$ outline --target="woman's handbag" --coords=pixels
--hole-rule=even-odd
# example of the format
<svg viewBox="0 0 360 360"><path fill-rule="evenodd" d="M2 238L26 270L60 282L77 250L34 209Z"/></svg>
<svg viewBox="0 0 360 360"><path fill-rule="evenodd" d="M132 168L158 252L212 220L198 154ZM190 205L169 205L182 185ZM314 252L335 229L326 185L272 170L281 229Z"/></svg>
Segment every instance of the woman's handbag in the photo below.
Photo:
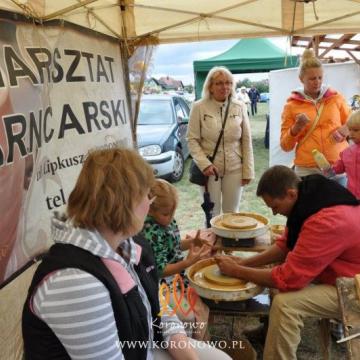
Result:
<svg viewBox="0 0 360 360"><path fill-rule="evenodd" d="M189 179L190 182L197 185L203 186L205 185L207 180L207 176L202 172L196 164L194 160L192 159L190 166L189 173L190 174ZM223 135L226 122L228 115L230 103L230 97L229 97L225 113L224 120L215 148L212 156L207 158L212 162L215 158L216 154L222 137Z"/></svg>
<svg viewBox="0 0 360 360"><path fill-rule="evenodd" d="M192 160L190 165L189 174L190 174L189 181L194 184L202 186L204 186L206 182L207 178L204 174L199 168L196 164L192 158Z"/></svg>

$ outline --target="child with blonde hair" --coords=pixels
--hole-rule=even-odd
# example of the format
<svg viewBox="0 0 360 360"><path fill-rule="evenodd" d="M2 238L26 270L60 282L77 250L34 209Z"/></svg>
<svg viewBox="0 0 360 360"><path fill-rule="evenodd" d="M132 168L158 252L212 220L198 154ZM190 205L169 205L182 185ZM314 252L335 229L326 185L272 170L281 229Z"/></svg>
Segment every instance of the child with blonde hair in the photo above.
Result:
<svg viewBox="0 0 360 360"><path fill-rule="evenodd" d="M349 118L347 122L347 126L349 130L349 139L354 143L340 153L340 159L331 167L335 174L339 174L346 173L348 178L347 185L348 190L352 192L354 196L358 199L360 199L360 110L359 110L352 113Z"/></svg>
<svg viewBox="0 0 360 360"><path fill-rule="evenodd" d="M200 260L209 257L211 253L211 234L206 231L203 235L204 239L200 239L199 230L194 237L187 237L184 243L181 242L179 229L174 216L178 203L178 196L176 188L165 180L157 179L151 189L149 195L152 200L149 212L143 227L142 234L150 243L153 251L159 277L163 283L165 281L173 295L174 290L172 285L176 274L180 274L182 280L187 288L187 284L184 273L185 269ZM184 315L180 310L176 312L179 318L186 323L195 321L201 323L207 320L209 311L205 304L198 298L195 305L196 307L195 312L190 317ZM196 331L193 331L193 337L197 339L202 339L205 334L204 325L201 328L195 327ZM188 310L189 305L184 296L179 307L184 310ZM182 252L187 246L189 250L185 258Z"/></svg>

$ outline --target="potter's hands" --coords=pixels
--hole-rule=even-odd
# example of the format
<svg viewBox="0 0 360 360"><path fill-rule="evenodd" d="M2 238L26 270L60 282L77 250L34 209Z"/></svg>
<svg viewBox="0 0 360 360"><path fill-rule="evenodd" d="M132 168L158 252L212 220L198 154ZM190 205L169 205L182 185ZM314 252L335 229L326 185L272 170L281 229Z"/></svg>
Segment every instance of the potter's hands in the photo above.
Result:
<svg viewBox="0 0 360 360"><path fill-rule="evenodd" d="M303 113L300 113L295 116L295 123L292 127L291 129L291 133L293 136L297 136L309 122L310 121L307 115Z"/></svg>
<svg viewBox="0 0 360 360"><path fill-rule="evenodd" d="M232 256L222 256L218 255L220 256L215 256L215 258L217 265L218 265L221 272L222 273L229 276L238 277L237 274L238 266L242 266L242 261L240 258Z"/></svg>
<svg viewBox="0 0 360 360"><path fill-rule="evenodd" d="M210 165L203 170L204 175L207 176L218 176L218 169L212 164Z"/></svg>

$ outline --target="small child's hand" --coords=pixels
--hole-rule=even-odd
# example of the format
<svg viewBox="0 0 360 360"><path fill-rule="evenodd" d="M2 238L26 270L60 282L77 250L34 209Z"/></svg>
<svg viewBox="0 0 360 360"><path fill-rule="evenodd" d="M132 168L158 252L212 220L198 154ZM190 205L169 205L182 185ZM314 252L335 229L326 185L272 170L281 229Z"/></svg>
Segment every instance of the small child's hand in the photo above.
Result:
<svg viewBox="0 0 360 360"><path fill-rule="evenodd" d="M201 247L197 246L194 246L194 244L191 244L189 250L186 260L188 261L189 265L189 266L195 263L200 260L210 257L211 253L212 246L207 244L202 245Z"/></svg>
<svg viewBox="0 0 360 360"><path fill-rule="evenodd" d="M336 130L332 133L332 138L334 142L339 143L345 140L345 137L340 131Z"/></svg>
<svg viewBox="0 0 360 360"><path fill-rule="evenodd" d="M200 236L200 230L197 230L195 235L192 240L193 245L197 247L201 247L203 244L203 242Z"/></svg>
<svg viewBox="0 0 360 360"><path fill-rule="evenodd" d="M322 173L325 177L330 178L334 177L336 174L332 167L330 167L327 169L322 170Z"/></svg>
<svg viewBox="0 0 360 360"><path fill-rule="evenodd" d="M216 235L213 231L212 229L201 229L200 232L200 238L204 240L207 243L214 244L216 241Z"/></svg>
<svg viewBox="0 0 360 360"><path fill-rule="evenodd" d="M212 245L214 244L216 240L216 236L211 229L204 229L200 230L197 230L195 237L193 239L193 244L196 246L208 245Z"/></svg>

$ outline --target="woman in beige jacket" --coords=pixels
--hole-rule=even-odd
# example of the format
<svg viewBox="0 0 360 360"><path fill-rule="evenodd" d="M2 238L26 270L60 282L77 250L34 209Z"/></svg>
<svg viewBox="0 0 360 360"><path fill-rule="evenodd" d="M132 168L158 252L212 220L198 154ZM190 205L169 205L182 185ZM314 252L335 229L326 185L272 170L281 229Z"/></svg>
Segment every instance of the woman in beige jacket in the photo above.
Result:
<svg viewBox="0 0 360 360"><path fill-rule="evenodd" d="M215 204L213 211L213 216L227 212L237 212L241 198L242 186L247 185L254 177L254 166L251 133L246 106L243 102L236 100L233 75L226 67L215 67L210 70L204 84L202 95L202 99L195 102L192 107L188 129L187 139L191 155L202 172L209 177L208 186L211 199ZM229 110L223 137L221 141L214 161L210 162L207 156L212 156L224 119L225 112L228 101L230 101ZM217 182L215 177L217 172L219 178Z"/></svg>

